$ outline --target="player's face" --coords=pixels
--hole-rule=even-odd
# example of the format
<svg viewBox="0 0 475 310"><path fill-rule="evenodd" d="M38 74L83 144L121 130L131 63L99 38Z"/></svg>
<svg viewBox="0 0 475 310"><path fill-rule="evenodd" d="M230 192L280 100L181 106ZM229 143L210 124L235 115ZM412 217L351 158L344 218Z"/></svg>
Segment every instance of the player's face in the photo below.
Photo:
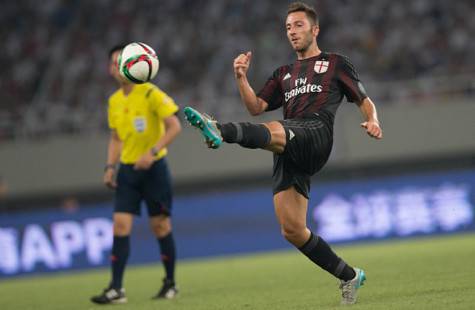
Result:
<svg viewBox="0 0 475 310"><path fill-rule="evenodd" d="M120 75L118 67L118 57L120 53L120 51L117 51L112 54L109 65L109 72L111 75L117 82L122 83L126 82L124 78Z"/></svg>
<svg viewBox="0 0 475 310"><path fill-rule="evenodd" d="M287 17L286 22L287 36L291 45L294 50L298 52L302 52L306 51L315 40L319 30L318 26L312 24L307 17L305 12L299 12L290 13Z"/></svg>

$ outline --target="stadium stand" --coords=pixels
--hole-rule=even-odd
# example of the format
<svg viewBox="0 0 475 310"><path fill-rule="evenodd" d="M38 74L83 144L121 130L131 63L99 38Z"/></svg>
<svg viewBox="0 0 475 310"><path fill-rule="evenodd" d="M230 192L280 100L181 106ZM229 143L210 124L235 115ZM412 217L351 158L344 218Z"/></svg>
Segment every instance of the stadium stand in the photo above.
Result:
<svg viewBox="0 0 475 310"><path fill-rule="evenodd" d="M156 81L182 104L193 105L224 119L245 112L238 103L232 72L232 60L240 51L253 50L255 54L251 75L257 86L264 82L277 64L292 60L294 56L285 38L283 19L287 1L222 1L200 0L137 1L113 0L87 1L37 1L20 0L3 3L0 15L0 33L4 43L0 60L2 71L0 78L0 140L43 138L59 134L80 134L107 130L105 104L114 87L113 81L108 77L106 57L108 48L118 42L139 41L147 42L157 50L161 61L161 68ZM349 56L362 76L372 96L380 104L412 102L429 103L437 99L450 99L456 96L473 96L475 91L475 61L471 54L475 47L475 21L471 16L475 14L475 2L466 0L453 2L423 0L409 1L374 0L368 1L323 0L316 3L321 19L320 45L324 50L340 52Z"/></svg>

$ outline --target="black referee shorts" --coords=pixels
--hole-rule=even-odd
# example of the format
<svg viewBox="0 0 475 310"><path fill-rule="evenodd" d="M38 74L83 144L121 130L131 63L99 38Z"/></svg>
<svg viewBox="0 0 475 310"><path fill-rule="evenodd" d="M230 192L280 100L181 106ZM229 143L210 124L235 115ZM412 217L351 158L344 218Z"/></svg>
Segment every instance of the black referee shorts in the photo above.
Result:
<svg viewBox="0 0 475 310"><path fill-rule="evenodd" d="M134 170L133 164L121 164L117 176L117 186L115 194L115 203L114 212L123 212L137 215L141 215L141 202L144 201L147 207L149 216L165 215L170 217L172 205L172 192L171 177L166 160L163 158L155 162L148 170Z"/></svg>
<svg viewBox="0 0 475 310"><path fill-rule="evenodd" d="M274 154L273 181L273 191L274 195L279 192L294 186L297 191L308 199L309 198L310 184L311 176L320 170L327 161L331 152L333 141L333 135L332 128L320 119L316 117L315 118L295 119L290 119L279 121L284 127L286 134L286 146L284 152L280 154Z"/></svg>

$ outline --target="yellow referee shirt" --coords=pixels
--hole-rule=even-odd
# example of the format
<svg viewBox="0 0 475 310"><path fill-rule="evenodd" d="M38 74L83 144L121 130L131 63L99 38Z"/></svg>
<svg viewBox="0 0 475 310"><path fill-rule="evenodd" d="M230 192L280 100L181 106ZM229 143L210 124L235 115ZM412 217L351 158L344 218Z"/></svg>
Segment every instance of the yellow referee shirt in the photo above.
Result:
<svg viewBox="0 0 475 310"><path fill-rule="evenodd" d="M133 164L142 156L152 148L165 133L165 125L163 119L172 115L178 111L178 107L170 96L151 83L136 84L130 93L126 96L121 89L117 90L109 99L108 116L109 127L117 131L119 137L122 142L121 156L120 161L125 164ZM163 147L156 156L157 160L167 155L167 149Z"/></svg>

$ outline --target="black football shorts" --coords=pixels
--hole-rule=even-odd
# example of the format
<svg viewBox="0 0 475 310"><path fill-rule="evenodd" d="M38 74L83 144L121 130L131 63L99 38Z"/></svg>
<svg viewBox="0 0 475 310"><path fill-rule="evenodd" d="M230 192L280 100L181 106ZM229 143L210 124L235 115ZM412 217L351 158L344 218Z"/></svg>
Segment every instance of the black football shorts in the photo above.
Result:
<svg viewBox="0 0 475 310"><path fill-rule="evenodd" d="M284 152L280 154L274 154L273 179L273 191L274 195L279 192L294 186L297 191L308 199L309 198L310 182L311 176L320 170L327 161L331 152L333 141L333 136L332 127L319 118L315 117L314 118L290 119L279 121L284 127L286 134L286 146Z"/></svg>
<svg viewBox="0 0 475 310"><path fill-rule="evenodd" d="M145 202L149 216L154 216L161 215L170 216L172 207L172 189L171 178L166 159L163 158L155 162L148 170L135 170L133 164L121 164L117 176L117 186L115 194L115 201L114 212L123 212L137 215L141 215L141 201Z"/></svg>

